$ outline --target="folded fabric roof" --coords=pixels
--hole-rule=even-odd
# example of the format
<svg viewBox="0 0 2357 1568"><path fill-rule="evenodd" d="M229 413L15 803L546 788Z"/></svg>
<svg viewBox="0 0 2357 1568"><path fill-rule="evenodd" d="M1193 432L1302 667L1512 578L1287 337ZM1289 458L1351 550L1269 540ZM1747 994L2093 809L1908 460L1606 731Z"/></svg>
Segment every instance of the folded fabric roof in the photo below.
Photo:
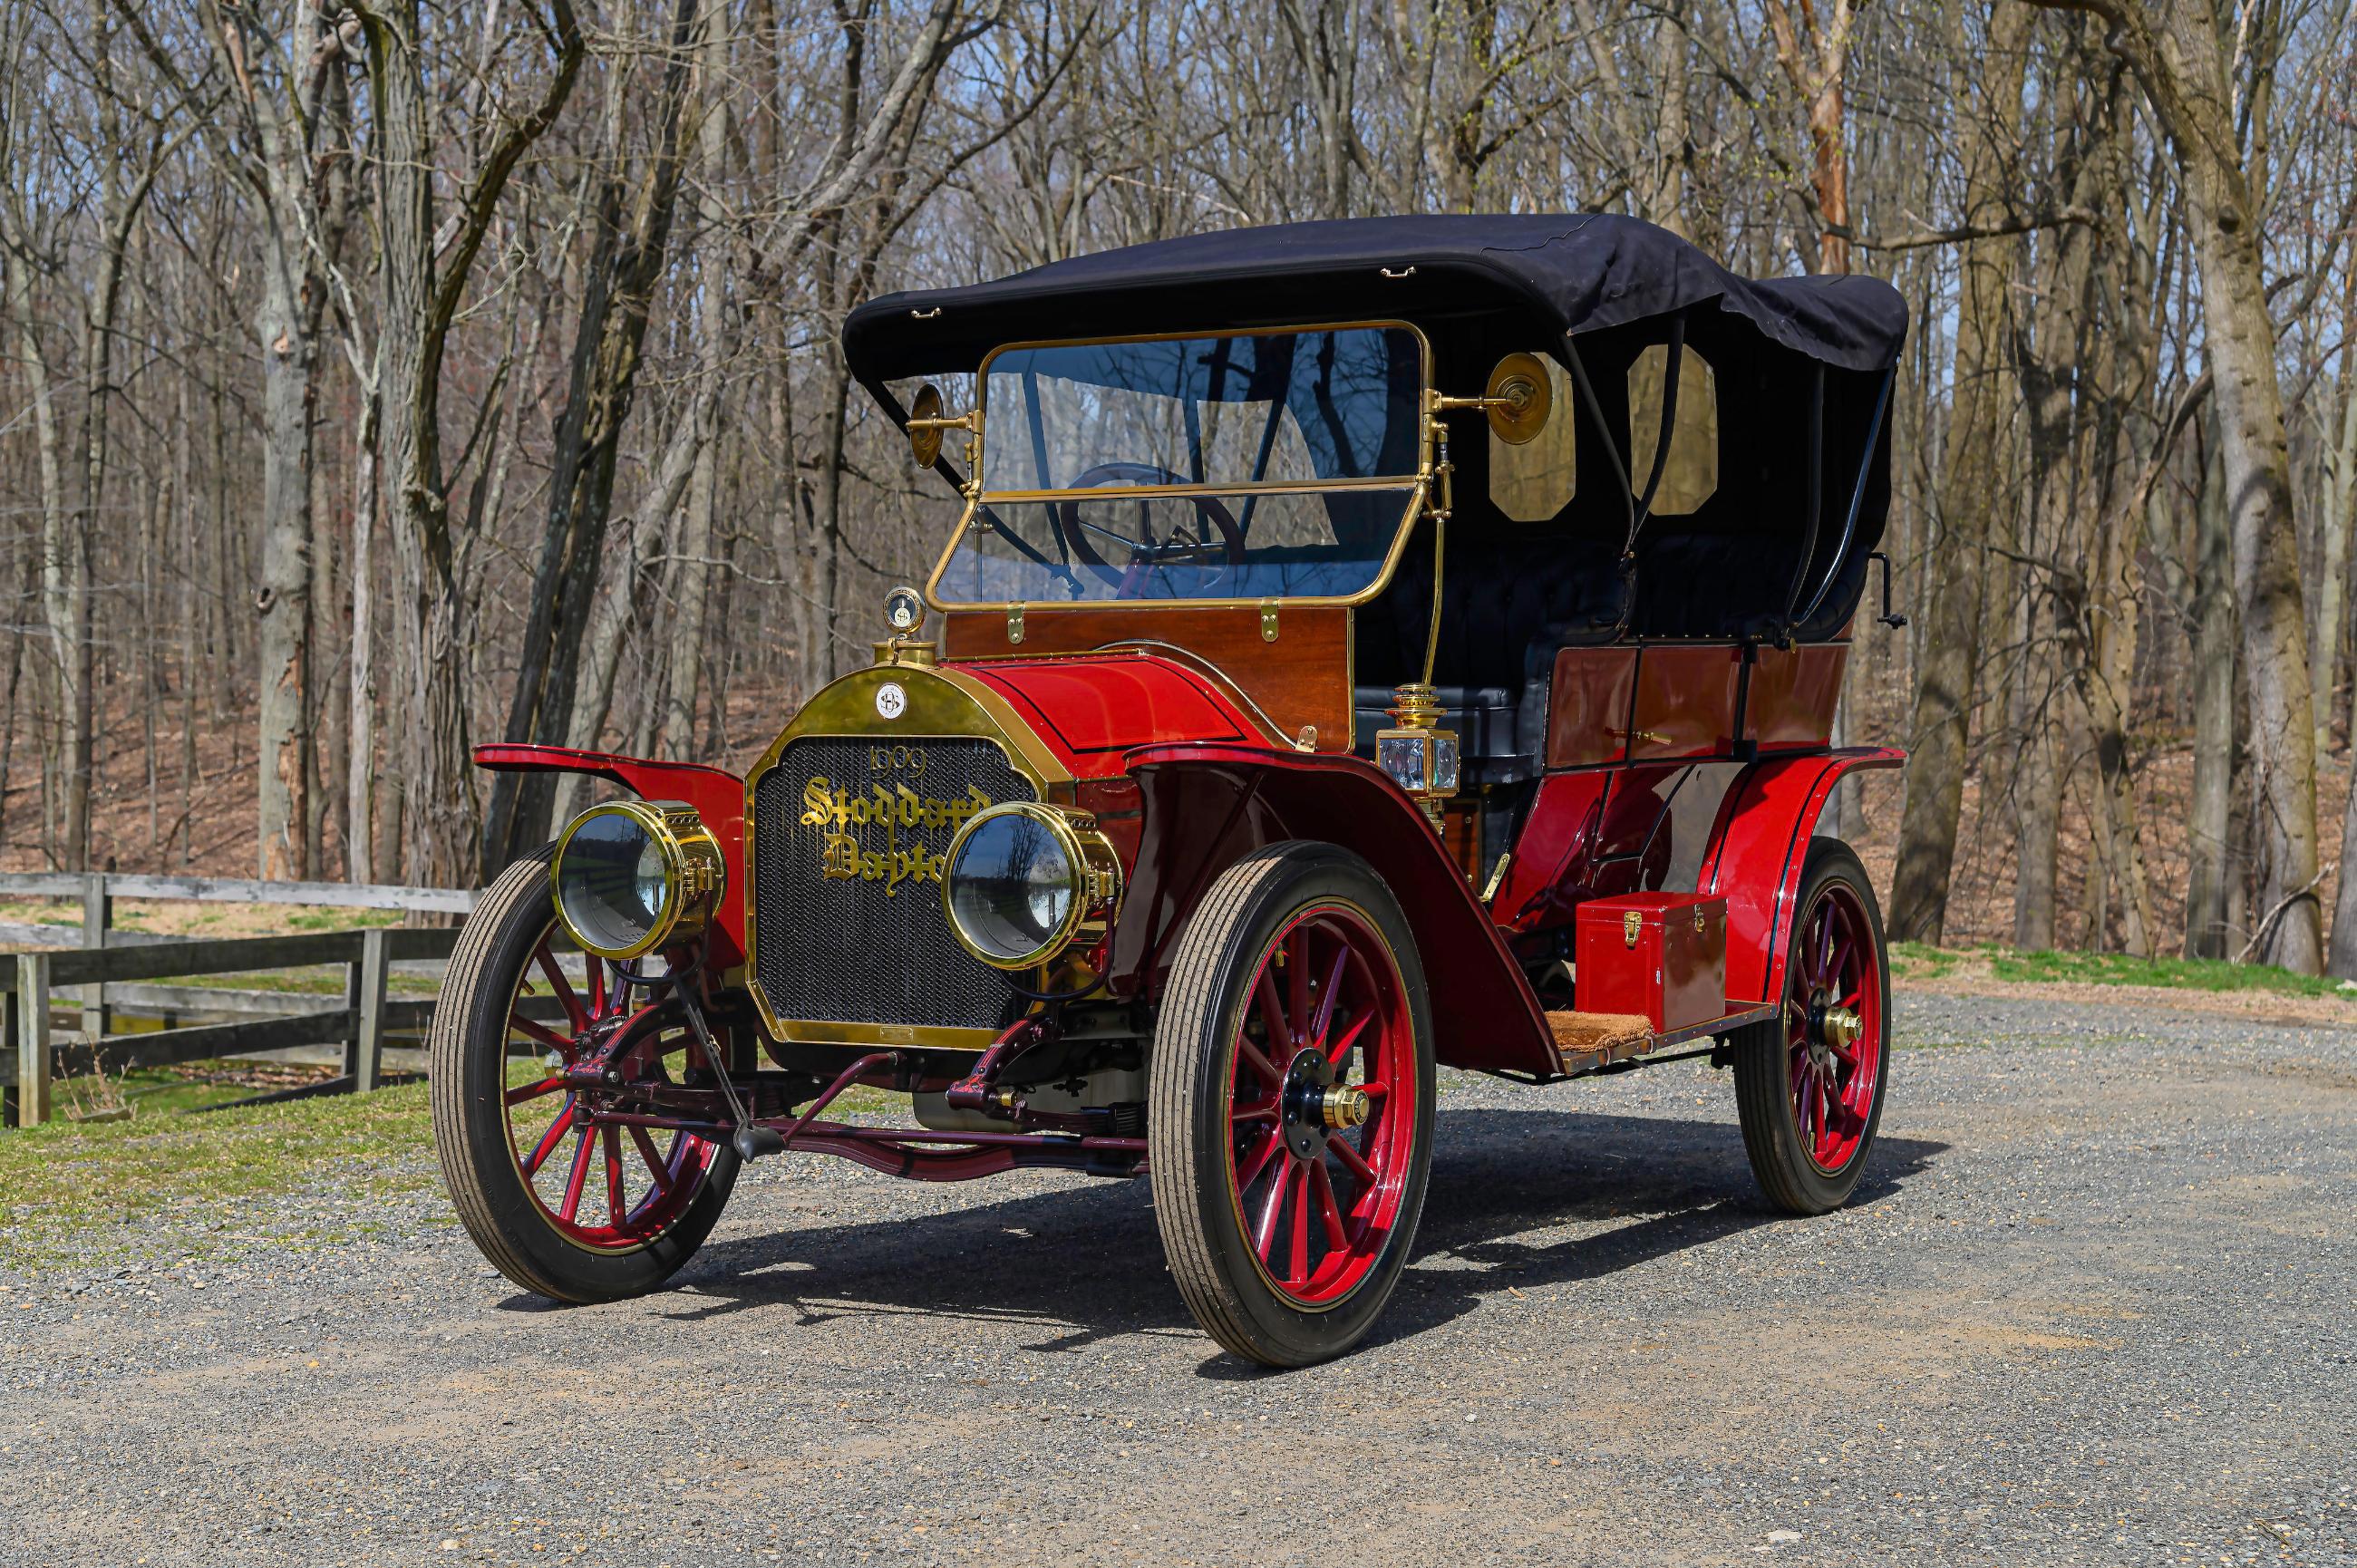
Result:
<svg viewBox="0 0 2357 1568"><path fill-rule="evenodd" d="M1515 310L1568 338L1706 306L1749 322L1770 343L1835 368L1869 371L1893 366L1906 337L1906 305L1882 280L1854 275L1742 279L1668 231L1625 216L1594 215L1408 216L1341 220L1209 231L1064 260L978 285L895 293L864 304L846 318L842 339L851 370L864 382L974 370L991 349L1012 341L1383 317L1422 321L1469 310Z"/></svg>

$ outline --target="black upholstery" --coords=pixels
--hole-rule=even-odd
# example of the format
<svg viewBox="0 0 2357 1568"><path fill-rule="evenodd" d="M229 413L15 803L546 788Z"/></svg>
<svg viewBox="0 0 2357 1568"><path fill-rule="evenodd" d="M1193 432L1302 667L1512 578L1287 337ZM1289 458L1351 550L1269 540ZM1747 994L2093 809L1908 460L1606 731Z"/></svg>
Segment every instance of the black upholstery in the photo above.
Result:
<svg viewBox="0 0 2357 1568"><path fill-rule="evenodd" d="M1619 630L1628 589L1611 549L1566 539L1557 531L1458 529L1449 538L1439 640L1435 658L1436 683L1465 687L1519 687L1525 678L1526 655L1535 640L1555 647L1611 641ZM1429 634L1432 575L1428 531L1419 531L1390 589L1361 615L1357 664L1361 682L1389 685L1418 678Z"/></svg>
<svg viewBox="0 0 2357 1568"><path fill-rule="evenodd" d="M1541 770L1539 748L1528 746L1523 731L1524 694L1519 688L1436 686L1434 695L1443 710L1438 725L1458 736L1463 782L1469 786L1510 783L1536 777ZM1354 688L1355 746L1360 755L1373 757L1377 733L1396 724L1388 711L1395 702L1394 688L1361 685ZM1545 699L1542 689L1536 711L1544 715Z"/></svg>

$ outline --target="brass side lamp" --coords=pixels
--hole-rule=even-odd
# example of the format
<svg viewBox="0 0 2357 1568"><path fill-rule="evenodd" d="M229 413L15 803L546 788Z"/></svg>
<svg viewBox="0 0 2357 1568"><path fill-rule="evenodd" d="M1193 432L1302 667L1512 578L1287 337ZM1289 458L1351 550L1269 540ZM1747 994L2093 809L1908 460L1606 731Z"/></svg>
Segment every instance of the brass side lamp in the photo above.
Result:
<svg viewBox="0 0 2357 1568"><path fill-rule="evenodd" d="M1380 730L1375 739L1378 767L1417 802L1437 829L1440 823L1444 801L1457 792L1459 776L1459 739L1456 733L1437 725L1443 712L1431 683L1419 682L1404 684L1395 689L1395 705L1387 710L1397 726Z"/></svg>

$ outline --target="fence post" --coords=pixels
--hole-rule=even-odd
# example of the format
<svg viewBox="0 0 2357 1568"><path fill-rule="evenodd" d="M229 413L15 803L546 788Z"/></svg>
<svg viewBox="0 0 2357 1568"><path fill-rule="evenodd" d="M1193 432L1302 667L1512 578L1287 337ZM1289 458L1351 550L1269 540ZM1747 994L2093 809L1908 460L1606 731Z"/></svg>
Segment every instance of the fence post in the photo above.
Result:
<svg viewBox="0 0 2357 1568"><path fill-rule="evenodd" d="M349 1066L355 1092L371 1092L377 1087L382 1067L389 969L386 929L370 929L363 932L361 956L356 966L358 1025Z"/></svg>
<svg viewBox="0 0 2357 1568"><path fill-rule="evenodd" d="M112 921L112 899L105 873L89 873L84 875L83 909L83 949L103 949ZM81 1028L94 1047L107 1035L111 1022L104 982L82 986Z"/></svg>
<svg viewBox="0 0 2357 1568"><path fill-rule="evenodd" d="M19 1127L30 1127L47 1120L50 1110L50 955L40 951L18 954L16 994L17 1061L16 1073Z"/></svg>

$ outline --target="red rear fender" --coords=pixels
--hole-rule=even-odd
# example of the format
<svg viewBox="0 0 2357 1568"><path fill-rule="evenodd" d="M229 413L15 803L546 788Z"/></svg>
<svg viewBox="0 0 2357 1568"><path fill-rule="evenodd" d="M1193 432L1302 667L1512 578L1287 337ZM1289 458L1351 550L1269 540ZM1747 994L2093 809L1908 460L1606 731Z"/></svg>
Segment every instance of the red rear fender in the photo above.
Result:
<svg viewBox="0 0 2357 1568"><path fill-rule="evenodd" d="M726 970L744 963L744 843L745 794L743 779L723 769L704 765L665 761L543 745L501 743L478 746L471 754L477 767L498 772L576 772L603 779L650 800L682 800L695 810L718 843L726 860L728 886L719 897L712 918L711 960L715 970Z"/></svg>
<svg viewBox="0 0 2357 1568"><path fill-rule="evenodd" d="M1849 771L1901 767L1907 755L1899 749L1859 747L1823 754L1763 761L1749 768L1724 800L1698 881L1698 889L1726 897L1727 908L1727 985L1730 998L1749 1002L1781 997L1791 943L1791 920L1811 838L1834 786Z"/></svg>

